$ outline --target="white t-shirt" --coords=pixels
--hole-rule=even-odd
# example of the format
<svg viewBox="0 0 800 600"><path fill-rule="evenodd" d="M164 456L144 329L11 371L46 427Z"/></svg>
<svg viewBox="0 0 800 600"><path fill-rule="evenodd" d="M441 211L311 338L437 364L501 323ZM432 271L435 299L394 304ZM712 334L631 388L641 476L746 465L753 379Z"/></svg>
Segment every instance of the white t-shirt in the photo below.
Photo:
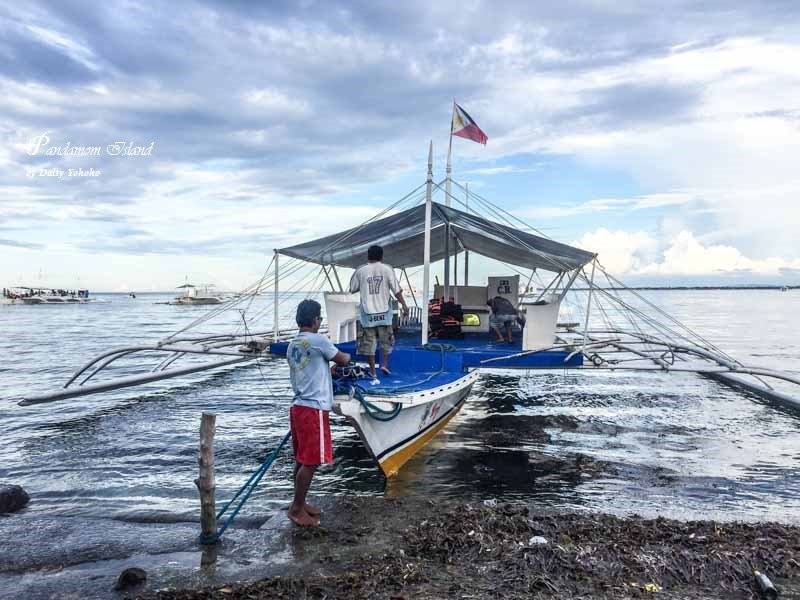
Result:
<svg viewBox="0 0 800 600"><path fill-rule="evenodd" d="M390 309L390 298L396 294L401 289L393 269L390 265L380 262L372 262L358 268L353 275L350 282L350 293L360 292L361 312L368 317L372 315L385 315Z"/></svg>
<svg viewBox="0 0 800 600"><path fill-rule="evenodd" d="M329 363L338 352L336 346L324 335L308 332L299 332L295 338L291 341L287 349L287 358L290 368L290 378L294 393L294 404L328 411L332 410L333 396L332 378Z"/></svg>

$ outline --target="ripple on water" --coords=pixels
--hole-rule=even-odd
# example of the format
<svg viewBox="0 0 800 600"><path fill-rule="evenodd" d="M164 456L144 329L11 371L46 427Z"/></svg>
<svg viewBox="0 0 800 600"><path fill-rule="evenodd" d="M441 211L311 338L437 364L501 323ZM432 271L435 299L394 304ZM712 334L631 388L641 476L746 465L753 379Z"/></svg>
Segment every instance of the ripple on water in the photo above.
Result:
<svg viewBox="0 0 800 600"><path fill-rule="evenodd" d="M609 372L507 372L499 370L484 373L460 415L394 478L385 482L354 431L337 418L332 419L336 460L315 478L314 493L513 499L550 507L697 518L773 519L800 523L800 457L795 442L799 418L696 376ZM285 362L276 360L46 406L19 408L12 399L61 386L74 369L109 347L154 341L204 313L151 304L158 297L133 302L110 296L113 302L83 307L4 307L0 312L2 363L0 389L6 443L0 449L0 479L24 485L34 497L27 512L146 521L196 519L196 451L200 411L214 411L217 416L216 458L218 498L228 498L285 433L291 394ZM692 327L702 327L729 352L800 371L791 321L798 318L774 297L688 292L658 298ZM243 520L286 501L291 493L291 459L283 455L245 508ZM764 320L748 308L766 300L773 314L786 315L773 323ZM121 373L133 373L144 364L135 356L116 361ZM146 363L151 367L159 360L151 356Z"/></svg>

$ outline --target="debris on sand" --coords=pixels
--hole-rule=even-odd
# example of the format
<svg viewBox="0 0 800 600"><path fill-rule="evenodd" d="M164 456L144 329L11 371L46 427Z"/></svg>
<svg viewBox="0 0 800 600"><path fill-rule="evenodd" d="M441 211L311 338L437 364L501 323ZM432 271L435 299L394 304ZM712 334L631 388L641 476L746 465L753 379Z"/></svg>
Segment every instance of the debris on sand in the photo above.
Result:
<svg viewBox="0 0 800 600"><path fill-rule="evenodd" d="M390 546L391 550L326 563L324 571L317 569L305 577L296 572L251 583L200 590L165 590L141 598L168 600L271 598L484 598L515 597L538 598L614 598L709 599L758 598L759 591L753 576L755 569L771 574L774 582L800 592L800 528L773 523L755 524L680 521L586 513L532 514L526 506L506 504L495 506L421 502L422 506L403 506L403 517L409 525ZM378 536L382 533L373 530L369 535Z"/></svg>

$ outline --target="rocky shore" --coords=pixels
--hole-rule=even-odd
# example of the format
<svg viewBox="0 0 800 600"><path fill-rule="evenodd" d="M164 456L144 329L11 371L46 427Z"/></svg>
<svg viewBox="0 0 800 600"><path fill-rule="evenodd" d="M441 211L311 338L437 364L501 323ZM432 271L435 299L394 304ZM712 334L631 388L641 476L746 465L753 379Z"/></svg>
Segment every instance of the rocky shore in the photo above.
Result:
<svg viewBox="0 0 800 600"><path fill-rule="evenodd" d="M254 581L201 588L156 590L137 596L141 600L172 600L280 598L393 598L397 599L472 598L590 598L733 599L761 598L753 570L764 572L781 592L781 598L800 598L800 528L772 523L750 524L704 521L688 522L586 513L534 513L525 505L441 503L414 499L340 499L326 508L322 527L310 530L288 527L281 534L289 559L280 575Z"/></svg>

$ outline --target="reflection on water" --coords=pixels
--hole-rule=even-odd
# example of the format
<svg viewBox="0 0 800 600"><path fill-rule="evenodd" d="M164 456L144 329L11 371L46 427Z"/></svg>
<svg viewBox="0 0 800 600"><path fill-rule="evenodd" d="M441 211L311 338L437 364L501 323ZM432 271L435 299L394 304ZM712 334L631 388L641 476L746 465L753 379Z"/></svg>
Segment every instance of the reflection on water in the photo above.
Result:
<svg viewBox="0 0 800 600"><path fill-rule="evenodd" d="M485 373L459 415L393 479L385 481L353 429L334 417L335 463L320 470L312 491L319 495L375 495L514 499L545 507L704 518L771 519L800 523L800 450L796 443L799 418L711 382L691 375L596 372L495 372ZM63 384L74 369L107 348L157 340L201 313L144 301L129 302L120 296L105 304L57 307L0 307L1 404L6 442L0 449L0 481L22 484L33 495L29 512L144 521L197 520L196 454L201 411L217 413L216 457L218 501L229 498L286 432L290 391L285 362L271 358L253 365L38 407L20 408L12 401L25 393L46 391ZM652 293L655 299L736 356L768 366L800 370L797 341L793 336L799 294L688 291ZM291 458L285 454L258 488L237 523L255 526L266 509L284 506L291 494ZM775 322L750 309L757 304L785 317ZM141 359L130 356L117 362L124 372L132 372Z"/></svg>

